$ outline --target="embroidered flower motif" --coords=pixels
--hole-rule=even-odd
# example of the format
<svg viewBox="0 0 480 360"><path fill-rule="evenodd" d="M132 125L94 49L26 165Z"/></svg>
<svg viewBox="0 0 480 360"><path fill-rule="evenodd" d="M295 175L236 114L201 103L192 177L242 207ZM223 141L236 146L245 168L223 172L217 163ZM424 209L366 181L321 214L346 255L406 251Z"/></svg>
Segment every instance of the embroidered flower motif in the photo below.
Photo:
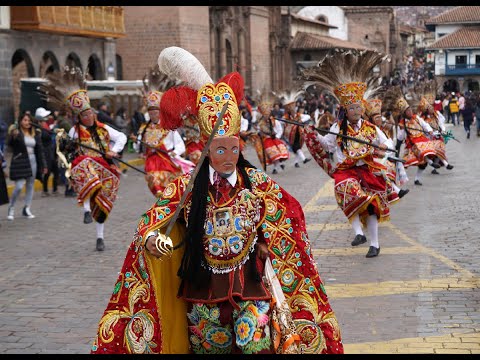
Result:
<svg viewBox="0 0 480 360"><path fill-rule="evenodd" d="M220 315L220 311L218 307L213 307L212 309L211 307L209 314L210 312L210 318L211 316L212 320L214 320L218 319Z"/></svg>
<svg viewBox="0 0 480 360"><path fill-rule="evenodd" d="M245 346L247 343L251 341L255 330L255 325L252 320L246 317L245 317L237 319L235 325L236 341L237 345L241 346Z"/></svg>
<svg viewBox="0 0 480 360"><path fill-rule="evenodd" d="M231 344L232 340L231 335L229 332L222 328L211 328L206 334L206 340L211 344L218 347L223 348L227 347Z"/></svg>

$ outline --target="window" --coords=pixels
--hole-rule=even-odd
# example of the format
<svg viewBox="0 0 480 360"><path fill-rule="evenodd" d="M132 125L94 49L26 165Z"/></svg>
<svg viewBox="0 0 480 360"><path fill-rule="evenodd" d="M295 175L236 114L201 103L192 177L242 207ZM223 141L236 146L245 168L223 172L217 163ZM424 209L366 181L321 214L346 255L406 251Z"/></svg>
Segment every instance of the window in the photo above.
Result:
<svg viewBox="0 0 480 360"><path fill-rule="evenodd" d="M457 68L465 68L467 63L467 56L465 55L459 55L455 56L455 64Z"/></svg>
<svg viewBox="0 0 480 360"><path fill-rule="evenodd" d="M476 68L480 67L480 55L476 55L475 58L475 67L478 67Z"/></svg>
<svg viewBox="0 0 480 360"><path fill-rule="evenodd" d="M328 18L324 15L318 15L316 18L317 21L325 23L328 23Z"/></svg>

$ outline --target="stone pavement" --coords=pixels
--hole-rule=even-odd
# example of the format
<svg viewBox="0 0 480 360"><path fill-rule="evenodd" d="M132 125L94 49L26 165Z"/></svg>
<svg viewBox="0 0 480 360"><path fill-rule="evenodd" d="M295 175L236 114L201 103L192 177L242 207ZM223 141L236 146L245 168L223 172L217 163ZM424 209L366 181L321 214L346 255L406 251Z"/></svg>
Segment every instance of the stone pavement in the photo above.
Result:
<svg viewBox="0 0 480 360"><path fill-rule="evenodd" d="M422 187L412 185L416 168L408 169L410 194L392 207L392 221L381 225L379 232L381 251L379 258L365 259L368 243L352 249L353 232L343 213L338 210L333 195L333 183L313 161L295 170L292 159L288 161L285 171L272 177L303 204L313 252L328 295L341 327L346 353L480 353L480 251L479 221L480 215L478 183L480 140L474 136L466 141L462 127L452 128L462 143L448 142L447 153L454 168L451 172L441 167L439 175L432 175L430 167L425 173ZM0 260L4 269L0 276L0 353L58 353L81 354L88 353L100 319L110 296L138 218L154 201L141 174L130 170L122 177L118 198L105 228L106 250L102 252L95 252L95 226L82 224L82 209L75 205L75 199L60 197L40 198L40 193L35 193L31 211L38 216L30 221L18 215L13 223L6 220L7 206L0 207ZM247 158L258 166L258 158L247 148Z"/></svg>

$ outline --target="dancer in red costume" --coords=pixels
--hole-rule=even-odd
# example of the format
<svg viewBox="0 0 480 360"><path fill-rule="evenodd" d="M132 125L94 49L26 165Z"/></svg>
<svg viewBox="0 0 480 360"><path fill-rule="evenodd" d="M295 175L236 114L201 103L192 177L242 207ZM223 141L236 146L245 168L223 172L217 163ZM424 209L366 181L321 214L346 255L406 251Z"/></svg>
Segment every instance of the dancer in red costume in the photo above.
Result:
<svg viewBox="0 0 480 360"><path fill-rule="evenodd" d="M91 353L196 353L213 354L248 353L343 353L339 324L331 308L311 252L303 211L299 203L264 172L251 166L239 152L240 115L238 105L243 96L243 78L236 72L228 74L215 83L195 57L181 48L171 47L163 50L159 58L160 69L171 69L188 85L168 90L162 99L162 118L170 122L164 126L174 129L181 126L185 108L190 108L198 120L203 142L211 141L206 158L198 166L198 176L192 180L192 174L183 175L168 185L153 206L141 217L110 300L100 322ZM276 275L277 287L269 287L261 277L265 263ZM168 237L164 234L178 207L183 209ZM279 290L286 301L281 314L277 311L279 303L272 304ZM180 205L181 199L189 184L194 186Z"/></svg>

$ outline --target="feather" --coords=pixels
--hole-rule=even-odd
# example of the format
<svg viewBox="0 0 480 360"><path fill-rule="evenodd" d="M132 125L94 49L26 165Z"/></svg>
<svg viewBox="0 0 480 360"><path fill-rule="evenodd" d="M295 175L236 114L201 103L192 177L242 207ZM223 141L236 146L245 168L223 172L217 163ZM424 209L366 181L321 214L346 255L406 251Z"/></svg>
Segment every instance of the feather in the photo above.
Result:
<svg viewBox="0 0 480 360"><path fill-rule="evenodd" d="M157 64L146 73L142 79L143 83L143 87L142 92L145 97L151 91L158 91L162 93L166 91L170 88L174 86L180 85L181 82L177 79L171 78L166 74L160 71L158 64Z"/></svg>
<svg viewBox="0 0 480 360"><path fill-rule="evenodd" d="M382 112L384 111L388 111L395 112L396 108L396 104L399 99L403 97L404 97L401 89L400 86L393 86L386 90L383 97L382 108Z"/></svg>
<svg viewBox="0 0 480 360"><path fill-rule="evenodd" d="M355 82L366 82L370 89L369 96L375 96L380 90L378 83L378 77L372 75L373 68L386 60L389 61L389 56L378 52L374 50L355 50L335 49L331 51L314 67L306 69L302 72L302 78L305 82L303 88L314 85L321 89L325 89L339 101L334 91L339 85Z"/></svg>
<svg viewBox="0 0 480 360"><path fill-rule="evenodd" d="M40 85L38 89L42 98L47 101L49 108L53 110L60 110L65 106L66 98L71 94L81 89L86 90L87 86L85 77L81 69L77 67L71 67L65 66L63 71L57 71L47 74L46 79L47 79L47 83Z"/></svg>
<svg viewBox="0 0 480 360"><path fill-rule="evenodd" d="M169 77L174 79L178 79L188 86L195 90L199 90L203 86L208 83L213 83L213 81L201 63L194 55L182 48L176 47L173 46L163 49L158 58L158 63L159 69Z"/></svg>
<svg viewBox="0 0 480 360"><path fill-rule="evenodd" d="M166 91L163 95L160 102L160 123L162 128L170 130L174 130L183 126L184 126L184 118L190 116L196 117L196 107L195 100L196 102L197 91L187 86L175 86Z"/></svg>

